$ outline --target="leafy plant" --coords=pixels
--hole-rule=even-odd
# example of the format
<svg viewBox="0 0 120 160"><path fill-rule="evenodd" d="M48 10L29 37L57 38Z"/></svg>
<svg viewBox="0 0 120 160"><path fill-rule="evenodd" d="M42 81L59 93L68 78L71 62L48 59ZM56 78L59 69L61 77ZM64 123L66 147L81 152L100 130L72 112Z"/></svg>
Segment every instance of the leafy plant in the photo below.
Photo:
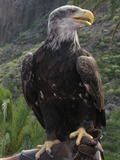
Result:
<svg viewBox="0 0 120 160"><path fill-rule="evenodd" d="M0 142L0 156L4 155L5 153L6 147L10 142L10 135L7 131L4 136L2 138Z"/></svg>
<svg viewBox="0 0 120 160"><path fill-rule="evenodd" d="M45 138L45 134L43 129L42 128L39 123L34 116L34 115L29 109L22 95L14 102L12 102L11 95L11 94L8 90L1 86L0 89L1 104L0 117L0 156L8 155L13 154L16 152L19 152L23 150L23 149L27 149L35 147L40 143L43 143Z"/></svg>
<svg viewBox="0 0 120 160"><path fill-rule="evenodd" d="M8 99L6 99L3 101L2 108L4 118L4 122L5 122L9 119L10 120L12 116L10 116L12 115L8 113L11 113L10 109L11 111L10 104L10 100Z"/></svg>

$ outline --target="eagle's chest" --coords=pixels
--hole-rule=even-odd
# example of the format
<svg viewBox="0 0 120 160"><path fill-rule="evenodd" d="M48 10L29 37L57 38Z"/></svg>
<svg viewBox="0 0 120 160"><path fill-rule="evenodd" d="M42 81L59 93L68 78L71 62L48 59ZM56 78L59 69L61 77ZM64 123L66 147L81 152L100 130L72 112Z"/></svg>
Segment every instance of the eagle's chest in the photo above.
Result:
<svg viewBox="0 0 120 160"><path fill-rule="evenodd" d="M76 58L73 54L73 56L69 56L65 55L66 56L59 55L55 55L57 56L49 57L49 56L44 59L41 66L37 67L37 72L35 73L38 73L39 77L37 77L37 85L40 91L41 89L42 91L42 93L48 97L62 97L68 96L70 95L77 90L79 83L79 76L76 69Z"/></svg>

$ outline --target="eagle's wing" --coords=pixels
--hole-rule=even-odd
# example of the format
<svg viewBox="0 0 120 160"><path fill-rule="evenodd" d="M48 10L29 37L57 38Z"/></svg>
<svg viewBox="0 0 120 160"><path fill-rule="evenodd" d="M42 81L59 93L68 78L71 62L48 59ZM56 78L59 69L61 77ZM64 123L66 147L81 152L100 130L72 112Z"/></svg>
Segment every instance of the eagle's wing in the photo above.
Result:
<svg viewBox="0 0 120 160"><path fill-rule="evenodd" d="M33 65L33 55L32 53L28 53L25 57L22 63L22 70L21 74L22 80L23 93L27 103L31 108L36 116L38 120L41 124L43 127L44 129L44 123L42 114L39 106L39 102L37 93L35 89L34 80Z"/></svg>
<svg viewBox="0 0 120 160"><path fill-rule="evenodd" d="M76 67L79 74L81 78L82 82L85 87L87 92L91 98L93 102L94 106L96 106L96 109L99 115L98 114L98 118L102 118L102 125L105 126L105 117L104 100L104 96L102 87L101 78L98 68L98 67L94 58L90 56L80 56L79 58L78 56Z"/></svg>

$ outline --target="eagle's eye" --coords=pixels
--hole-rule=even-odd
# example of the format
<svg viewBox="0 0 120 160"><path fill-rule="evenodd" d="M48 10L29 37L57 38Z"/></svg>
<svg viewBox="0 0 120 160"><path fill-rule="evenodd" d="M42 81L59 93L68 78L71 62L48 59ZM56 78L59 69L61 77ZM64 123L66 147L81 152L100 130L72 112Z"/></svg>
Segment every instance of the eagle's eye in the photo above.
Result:
<svg viewBox="0 0 120 160"><path fill-rule="evenodd" d="M77 10L73 9L72 8L71 13L75 13L76 11Z"/></svg>

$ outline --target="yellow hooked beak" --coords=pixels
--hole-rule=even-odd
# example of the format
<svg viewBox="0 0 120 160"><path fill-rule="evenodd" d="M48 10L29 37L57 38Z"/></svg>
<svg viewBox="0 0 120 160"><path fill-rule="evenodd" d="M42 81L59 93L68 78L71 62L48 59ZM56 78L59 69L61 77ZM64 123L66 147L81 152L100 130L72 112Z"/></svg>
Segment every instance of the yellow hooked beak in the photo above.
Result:
<svg viewBox="0 0 120 160"><path fill-rule="evenodd" d="M90 26L93 24L94 20L94 16L92 12L88 10L82 9L82 13L81 11L80 14L78 13L74 16L71 18L73 19L80 23L85 25Z"/></svg>

